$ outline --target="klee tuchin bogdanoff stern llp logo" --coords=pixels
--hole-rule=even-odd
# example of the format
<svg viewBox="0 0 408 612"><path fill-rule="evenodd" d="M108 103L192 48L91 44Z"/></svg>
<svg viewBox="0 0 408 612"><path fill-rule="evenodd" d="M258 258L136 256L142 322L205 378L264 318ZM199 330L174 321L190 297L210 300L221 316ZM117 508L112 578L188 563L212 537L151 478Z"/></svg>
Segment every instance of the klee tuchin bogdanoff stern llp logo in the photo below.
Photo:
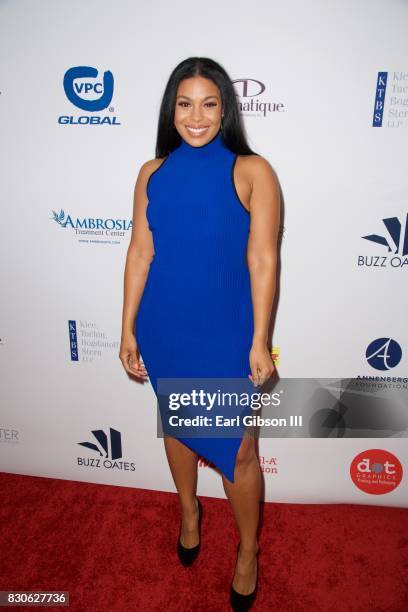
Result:
<svg viewBox="0 0 408 612"><path fill-rule="evenodd" d="M106 333L93 321L81 319L79 320L68 320L68 326L70 357L72 362L92 363L102 358L106 354L114 352L117 353L120 344L118 340L110 340Z"/></svg>
<svg viewBox="0 0 408 612"><path fill-rule="evenodd" d="M397 129L407 125L408 115L407 109L408 101L408 72L401 71L383 72L377 72L374 106L372 120L372 127L381 127Z"/></svg>
<svg viewBox="0 0 408 612"><path fill-rule="evenodd" d="M73 216L62 209L58 212L52 210L52 217L50 217L60 228L71 231L78 238L78 242L89 244L112 244L114 245L121 244L122 239L126 237L133 224L131 219L122 219L90 217L83 217Z"/></svg>
<svg viewBox="0 0 408 612"><path fill-rule="evenodd" d="M114 78L112 72L109 70L104 71L101 78L101 73L97 68L89 66L76 66L68 69L65 73L63 79L63 87L67 100L75 107L75 114L60 115L57 122L62 125L91 125L95 126L105 125L114 126L121 125L116 115L114 115L115 107L111 105L114 92ZM83 113L79 113L76 109L80 109Z"/></svg>

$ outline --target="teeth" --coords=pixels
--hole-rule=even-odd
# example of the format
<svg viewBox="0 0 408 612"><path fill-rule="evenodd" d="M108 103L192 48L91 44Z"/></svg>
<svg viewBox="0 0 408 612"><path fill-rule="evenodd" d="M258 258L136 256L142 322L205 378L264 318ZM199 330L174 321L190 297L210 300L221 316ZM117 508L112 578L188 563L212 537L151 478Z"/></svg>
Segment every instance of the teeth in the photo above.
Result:
<svg viewBox="0 0 408 612"><path fill-rule="evenodd" d="M204 132L207 128L208 127L200 128L194 128L186 126L188 127L186 128L196 134Z"/></svg>

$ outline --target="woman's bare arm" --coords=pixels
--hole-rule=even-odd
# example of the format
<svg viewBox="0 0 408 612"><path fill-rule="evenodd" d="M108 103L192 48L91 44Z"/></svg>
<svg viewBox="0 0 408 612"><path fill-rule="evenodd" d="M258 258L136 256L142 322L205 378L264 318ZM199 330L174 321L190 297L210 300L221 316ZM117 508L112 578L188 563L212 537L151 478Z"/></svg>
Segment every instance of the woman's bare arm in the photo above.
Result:
<svg viewBox="0 0 408 612"><path fill-rule="evenodd" d="M250 359L252 371L262 382L271 375L274 368L268 347L268 331L271 313L276 287L276 270L278 255L278 238L280 219L280 194L278 181L275 173L268 161L259 156L250 158L250 171L252 186L250 200L250 210L251 218L247 252L248 267L250 272L252 297L254 317L254 333ZM260 375L256 374L259 368Z"/></svg>
<svg viewBox="0 0 408 612"><path fill-rule="evenodd" d="M140 373L138 364L139 356L136 351L136 343L134 333L134 325L140 303L148 276L151 262L154 257L154 245L152 235L147 222L146 213L148 201L146 191L146 186L149 178L153 171L161 165L164 159L153 159L143 164L139 172L134 189L133 218L132 234L127 252L124 274L124 292L122 316L122 327L121 346L119 356L125 369L131 374ZM130 368L129 363L137 365L134 369Z"/></svg>

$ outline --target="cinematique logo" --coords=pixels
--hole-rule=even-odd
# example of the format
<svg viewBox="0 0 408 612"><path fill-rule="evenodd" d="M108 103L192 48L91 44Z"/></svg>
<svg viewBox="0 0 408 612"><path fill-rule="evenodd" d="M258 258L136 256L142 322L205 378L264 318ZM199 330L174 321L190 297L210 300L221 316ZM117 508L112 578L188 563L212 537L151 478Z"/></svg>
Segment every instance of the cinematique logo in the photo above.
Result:
<svg viewBox="0 0 408 612"><path fill-rule="evenodd" d="M285 112L285 107L282 102L270 101L260 98L266 89L266 85L262 82L258 80L250 78L245 78L243 79L237 79L233 80L236 92L239 98L238 102L240 110L243 114L251 116L260 116L265 117L270 113L281 112Z"/></svg>
<svg viewBox="0 0 408 612"><path fill-rule="evenodd" d="M135 471L135 462L122 461L122 448L121 433L113 428L109 428L109 437L104 430L94 430L91 432L94 437L94 441L78 442L79 445L91 450L94 454L100 456L87 457L77 456L77 465L81 467L122 471Z"/></svg>
<svg viewBox="0 0 408 612"><path fill-rule="evenodd" d="M72 115L60 115L57 123L67 125L122 125L114 114L115 108L111 104L114 92L114 78L112 72L108 70L103 73L102 78L96 68L88 66L76 66L68 69L65 73L63 79L63 87L66 97L71 104L85 113ZM95 113L107 111L112 114L95 115Z"/></svg>
<svg viewBox="0 0 408 612"><path fill-rule="evenodd" d="M358 454L353 460L350 467L350 475L353 482L359 489L365 493L376 495L380 495L390 493L398 487L402 479L403 474L402 465L396 456L389 451L378 449L369 449Z"/></svg>

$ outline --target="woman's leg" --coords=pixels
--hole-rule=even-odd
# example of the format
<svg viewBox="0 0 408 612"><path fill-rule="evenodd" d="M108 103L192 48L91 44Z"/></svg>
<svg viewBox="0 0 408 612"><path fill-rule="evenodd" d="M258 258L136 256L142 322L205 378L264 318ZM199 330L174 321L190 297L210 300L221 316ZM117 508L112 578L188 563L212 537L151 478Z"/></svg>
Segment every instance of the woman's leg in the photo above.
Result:
<svg viewBox="0 0 408 612"><path fill-rule="evenodd" d="M234 484L222 475L224 490L230 502L240 535L240 548L237 560L233 584L234 589L240 593L245 594L251 593L255 587L256 581L256 554L258 550L257 533L259 518L259 507L261 491L261 471L255 449L254 437L245 432L236 460L234 475Z"/></svg>
<svg viewBox="0 0 408 612"><path fill-rule="evenodd" d="M197 478L197 468L198 458L197 454L180 441L170 436L165 436L164 441L167 458L174 482L179 495L182 519L180 539L183 546L189 548L196 546L199 542L198 521L198 506L196 500Z"/></svg>

